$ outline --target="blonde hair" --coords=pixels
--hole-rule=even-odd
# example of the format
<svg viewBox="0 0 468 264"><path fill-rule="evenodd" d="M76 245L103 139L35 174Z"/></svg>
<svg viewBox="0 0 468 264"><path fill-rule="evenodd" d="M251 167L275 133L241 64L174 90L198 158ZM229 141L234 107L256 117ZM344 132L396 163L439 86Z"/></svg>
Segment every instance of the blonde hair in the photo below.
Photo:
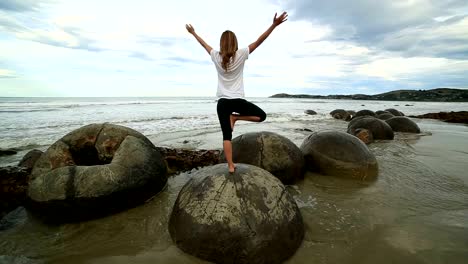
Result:
<svg viewBox="0 0 468 264"><path fill-rule="evenodd" d="M226 31L222 33L220 40L220 54L222 58L222 67L227 73L228 66L231 60L231 58L235 58L236 51L238 50L238 44L236 36L232 31L226 30Z"/></svg>

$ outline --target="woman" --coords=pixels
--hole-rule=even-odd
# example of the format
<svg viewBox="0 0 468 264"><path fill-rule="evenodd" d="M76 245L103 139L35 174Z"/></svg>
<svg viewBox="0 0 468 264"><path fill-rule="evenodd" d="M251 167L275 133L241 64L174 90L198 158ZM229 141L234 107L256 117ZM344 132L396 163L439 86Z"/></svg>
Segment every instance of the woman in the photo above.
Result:
<svg viewBox="0 0 468 264"><path fill-rule="evenodd" d="M231 145L232 133L236 121L241 120L256 122L261 122L265 120L266 116L264 111L254 104L243 99L244 95L243 74L244 64L248 57L271 33L276 27L287 20L287 13L283 12L279 17L275 14L272 25L254 42L247 47L239 50L236 35L230 31L226 31L221 35L220 44L220 52L216 51L199 36L197 34L191 24L186 25L187 31L194 36L210 55L216 67L218 75L218 80L217 97L219 97L217 108L217 112L223 135L223 147L225 156L228 164L230 174L235 171L235 165L232 159L232 143Z"/></svg>

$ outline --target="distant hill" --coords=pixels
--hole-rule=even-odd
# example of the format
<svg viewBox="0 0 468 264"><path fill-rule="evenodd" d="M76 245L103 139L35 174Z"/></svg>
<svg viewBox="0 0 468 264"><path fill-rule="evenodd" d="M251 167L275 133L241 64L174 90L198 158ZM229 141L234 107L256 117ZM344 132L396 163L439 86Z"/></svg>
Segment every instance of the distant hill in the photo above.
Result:
<svg viewBox="0 0 468 264"><path fill-rule="evenodd" d="M397 90L380 94L372 95L359 94L349 95L329 95L325 96L317 95L309 95L305 94L291 95L285 93L275 94L269 98L299 98L322 99L339 99L362 100L373 100L396 101L423 101L446 102L468 102L468 89L437 88L430 90Z"/></svg>

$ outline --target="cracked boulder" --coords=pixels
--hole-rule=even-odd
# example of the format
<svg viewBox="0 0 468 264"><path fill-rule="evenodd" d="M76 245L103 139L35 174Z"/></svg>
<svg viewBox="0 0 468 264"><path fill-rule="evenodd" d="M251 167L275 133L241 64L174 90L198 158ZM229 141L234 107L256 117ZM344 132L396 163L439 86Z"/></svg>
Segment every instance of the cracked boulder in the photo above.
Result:
<svg viewBox="0 0 468 264"><path fill-rule="evenodd" d="M309 170L318 172L322 174L364 180L371 180L376 178L378 174L378 165L375 157L361 140L354 136L340 131L335 131L328 130L313 133L305 139L300 148L304 155L307 166Z"/></svg>
<svg viewBox="0 0 468 264"><path fill-rule="evenodd" d="M283 184L292 184L295 180L303 178L304 170L304 159L300 150L292 141L285 137L275 133L262 131L264 132L259 132L247 133L237 137L232 140L233 152L233 161L236 163L244 163L254 165L268 171L281 180Z"/></svg>
<svg viewBox="0 0 468 264"><path fill-rule="evenodd" d="M368 116L360 116L353 119L348 125L347 133L355 135L357 129L366 129L370 131L374 140L390 140L394 139L394 133L391 127L384 121L374 117Z"/></svg>
<svg viewBox="0 0 468 264"><path fill-rule="evenodd" d="M177 246L185 252L205 260L217 263L281 263L293 255L300 245L304 235L304 227L302 217L297 205L282 183L270 173L260 168L245 164L237 164L236 171L230 174L226 163L200 169L196 172L181 190L175 202L169 222L169 231L172 239Z"/></svg>
<svg viewBox="0 0 468 264"><path fill-rule="evenodd" d="M163 189L167 181L166 166L163 158L152 143L143 135L136 131L126 127L104 123L87 125L71 132L53 144L40 157L34 165L30 178L28 193L29 199L28 208L50 222L63 222L84 220L119 211L143 202Z"/></svg>

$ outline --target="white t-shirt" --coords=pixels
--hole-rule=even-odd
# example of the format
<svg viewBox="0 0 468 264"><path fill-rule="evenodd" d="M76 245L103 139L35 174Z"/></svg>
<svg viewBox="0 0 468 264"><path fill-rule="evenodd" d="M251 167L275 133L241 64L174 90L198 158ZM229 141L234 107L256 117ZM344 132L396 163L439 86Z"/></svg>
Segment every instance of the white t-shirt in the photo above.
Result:
<svg viewBox="0 0 468 264"><path fill-rule="evenodd" d="M241 49L237 50L233 60L228 65L228 71L226 72L222 67L222 58L219 51L212 49L210 54L213 61L217 69L218 77L217 97L224 98L243 98L244 96L243 72L245 61L248 59L249 53L248 47Z"/></svg>

